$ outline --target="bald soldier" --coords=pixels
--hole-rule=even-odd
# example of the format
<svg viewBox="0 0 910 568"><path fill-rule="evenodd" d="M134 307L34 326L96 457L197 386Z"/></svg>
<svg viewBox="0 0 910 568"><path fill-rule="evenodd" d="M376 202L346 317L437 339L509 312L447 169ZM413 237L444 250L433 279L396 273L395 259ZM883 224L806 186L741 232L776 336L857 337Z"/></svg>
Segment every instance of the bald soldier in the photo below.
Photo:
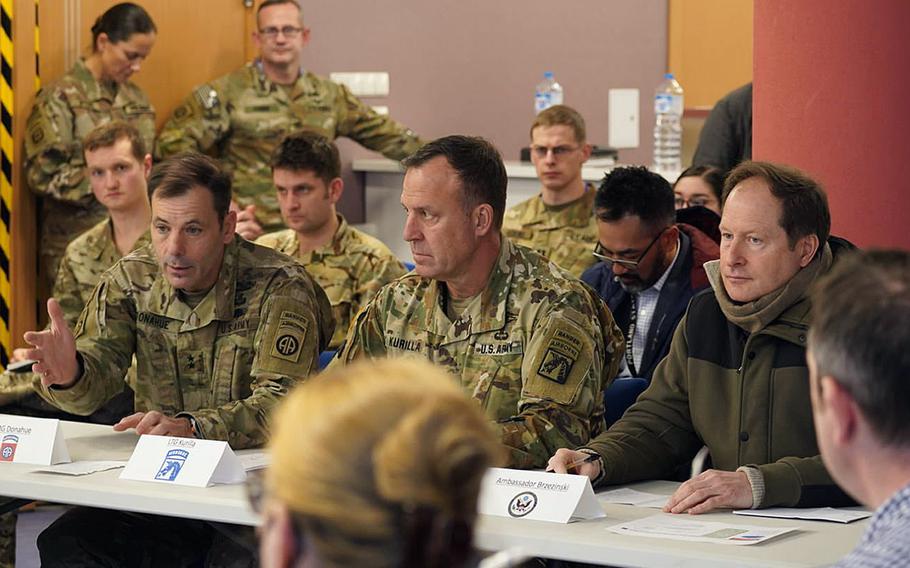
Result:
<svg viewBox="0 0 910 568"><path fill-rule="evenodd" d="M392 159L401 159L416 150L422 143L413 132L391 119L378 113L358 99L345 87L301 69L301 54L309 39L310 31L304 24L302 12L296 0L264 0L257 10L257 30L252 34L259 53L258 58L240 69L200 87L179 106L164 126L158 138L157 153L161 158L183 150L214 151L233 175L235 198L240 213L238 229L245 238L254 239L263 233L283 228L278 204L271 182L269 156L285 134L302 129L315 131L332 140L339 136L345 136Z"/></svg>
<svg viewBox="0 0 910 568"><path fill-rule="evenodd" d="M333 310L336 324L335 332L329 347L336 350L344 339L353 316L386 284L406 273L405 267L381 241L350 226L335 206L344 191L338 148L320 134L302 131L287 136L276 149L271 159L272 175L283 220L291 228L259 237L257 243L273 248L300 261L326 293Z"/></svg>
<svg viewBox="0 0 910 568"><path fill-rule="evenodd" d="M270 411L295 383L309 376L334 329L326 296L298 263L269 249L250 243L235 235L236 214L230 211L230 177L210 158L195 153L177 155L157 168L150 181L152 245L129 254L103 275L72 335L55 300L47 302L52 325L48 331L26 333L25 340L34 347L25 354L36 361L32 371L42 374L42 395L67 412L90 414L121 388L123 375L136 354L136 412L113 426L116 431L135 429L137 433L225 440L235 449L259 446L266 440ZM193 521L168 520L89 509L72 509L39 537L42 566L59 566L104 557L109 565L174 565L175 559L204 558L214 533L210 526Z"/></svg>
<svg viewBox="0 0 910 568"><path fill-rule="evenodd" d="M591 155L592 147L586 140L586 129L583 117L569 106L557 105L540 112L531 127L531 158L541 183L541 193L507 210L504 218L503 233L515 242L533 249L577 277L597 262L590 252L598 237L593 209L596 190L592 184L585 183L582 177L582 167Z"/></svg>
<svg viewBox="0 0 910 568"><path fill-rule="evenodd" d="M346 363L359 357L415 357L428 359L448 369L484 410L497 429L502 443L510 450L509 467L538 468L545 466L550 451L568 440L582 441L604 430L603 389L616 373L623 346L622 337L605 305L590 288L530 249L515 244L500 234L505 201L507 177L499 152L484 139L450 135L430 143L405 160L406 171L401 200L407 214L404 237L410 244L416 267L413 272L384 287L357 317L338 359Z"/></svg>

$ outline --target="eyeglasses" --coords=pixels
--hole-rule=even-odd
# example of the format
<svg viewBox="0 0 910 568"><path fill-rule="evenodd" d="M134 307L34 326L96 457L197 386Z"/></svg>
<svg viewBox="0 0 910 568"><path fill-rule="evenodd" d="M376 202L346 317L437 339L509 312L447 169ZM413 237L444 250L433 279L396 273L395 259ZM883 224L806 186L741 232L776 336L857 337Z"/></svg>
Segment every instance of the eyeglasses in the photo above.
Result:
<svg viewBox="0 0 910 568"><path fill-rule="evenodd" d="M635 260L619 259L608 256L604 254L604 250L600 242L597 243L592 254L598 259L609 264L617 264L628 270L635 270L656 242L657 242L667 229L666 228L658 234Z"/></svg>
<svg viewBox="0 0 910 568"><path fill-rule="evenodd" d="M285 37L289 39L293 39L299 36L303 30L303 27L285 26L280 28L272 26L259 30L260 35L270 40L274 40L280 32Z"/></svg>
<svg viewBox="0 0 910 568"><path fill-rule="evenodd" d="M570 146L559 146L551 147L532 145L531 150L535 156L541 159L547 158L548 153L552 152L555 159L560 159L579 149L578 145L574 147Z"/></svg>
<svg viewBox="0 0 910 568"><path fill-rule="evenodd" d="M687 200L680 196L675 196L675 208L677 209L700 206L703 207L707 207L710 202L710 198L702 196L696 196Z"/></svg>

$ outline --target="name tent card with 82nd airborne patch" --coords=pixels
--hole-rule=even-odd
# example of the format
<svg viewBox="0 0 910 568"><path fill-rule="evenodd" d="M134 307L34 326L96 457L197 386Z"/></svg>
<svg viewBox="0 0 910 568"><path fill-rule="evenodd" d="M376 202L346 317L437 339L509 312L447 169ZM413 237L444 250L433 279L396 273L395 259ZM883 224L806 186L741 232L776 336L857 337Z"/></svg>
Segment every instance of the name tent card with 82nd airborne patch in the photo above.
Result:
<svg viewBox="0 0 910 568"><path fill-rule="evenodd" d="M71 462L60 425L60 420L8 415L0 414L0 462L48 465Z"/></svg>
<svg viewBox="0 0 910 568"><path fill-rule="evenodd" d="M490 468L482 480L478 509L481 514L542 521L565 523L575 520L582 520L600 518L606 515L596 498L587 476L579 475L497 468Z"/></svg>
<svg viewBox="0 0 910 568"><path fill-rule="evenodd" d="M201 487L206 487L213 484L231 484L242 483L246 478L244 467L227 442L223 441L149 435L142 435L139 440L120 478L124 479Z"/></svg>

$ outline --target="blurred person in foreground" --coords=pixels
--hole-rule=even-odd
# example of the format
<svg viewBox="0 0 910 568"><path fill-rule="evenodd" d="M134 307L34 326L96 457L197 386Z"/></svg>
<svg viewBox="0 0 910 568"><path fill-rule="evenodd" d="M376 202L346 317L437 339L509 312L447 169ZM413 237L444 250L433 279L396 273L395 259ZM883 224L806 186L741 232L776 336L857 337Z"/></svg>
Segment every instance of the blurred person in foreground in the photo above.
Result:
<svg viewBox="0 0 910 568"><path fill-rule="evenodd" d="M835 480L862 504L877 510L858 546L836 566L843 567L910 567L910 423L906 420L910 412L910 327L910 254L906 251L875 251L850 258L820 284L813 298L815 309L809 337L808 359L815 428L822 458Z"/></svg>
<svg viewBox="0 0 910 568"><path fill-rule="evenodd" d="M501 463L503 451L479 408L468 399L445 372L423 361L386 360L361 362L331 370L296 389L278 409L271 443L272 460L262 492L251 482L251 497L261 496L262 514L260 553L263 568L299 566L446 567L472 566L476 561L471 541L481 480L487 468Z"/></svg>

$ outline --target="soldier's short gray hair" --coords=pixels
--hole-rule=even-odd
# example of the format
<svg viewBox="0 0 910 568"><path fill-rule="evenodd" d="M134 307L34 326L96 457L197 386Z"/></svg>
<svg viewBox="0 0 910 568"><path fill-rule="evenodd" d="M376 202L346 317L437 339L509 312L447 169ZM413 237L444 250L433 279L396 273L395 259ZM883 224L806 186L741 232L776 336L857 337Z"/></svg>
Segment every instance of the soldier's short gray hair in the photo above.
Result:
<svg viewBox="0 0 910 568"><path fill-rule="evenodd" d="M910 379L910 325L910 252L898 250L881 250L862 253L858 252L836 264L834 269L819 282L812 299L812 319L809 335L809 347L817 366L818 378L830 376L849 392L883 444L906 447L910 446Z"/></svg>

